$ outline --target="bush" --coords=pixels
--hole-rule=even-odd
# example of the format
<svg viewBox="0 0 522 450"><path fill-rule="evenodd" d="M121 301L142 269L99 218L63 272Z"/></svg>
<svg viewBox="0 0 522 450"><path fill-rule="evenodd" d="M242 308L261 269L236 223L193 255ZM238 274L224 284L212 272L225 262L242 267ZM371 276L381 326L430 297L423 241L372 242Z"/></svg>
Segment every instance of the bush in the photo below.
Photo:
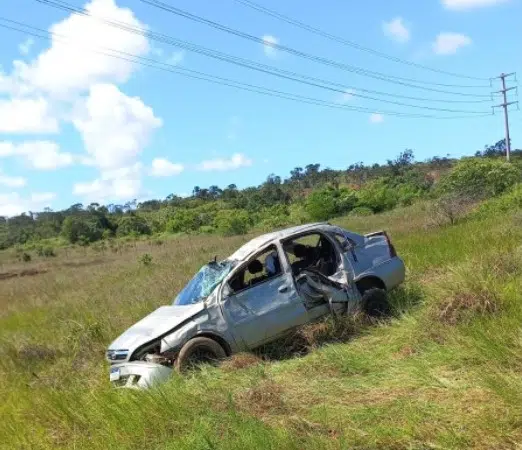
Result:
<svg viewBox="0 0 522 450"><path fill-rule="evenodd" d="M504 161L485 159L478 159L474 158L460 161L448 174L441 179L439 186L439 190L444 193L449 194L465 195L471 198L481 198L497 196L506 191L521 180L519 170L513 165Z"/></svg>
<svg viewBox="0 0 522 450"><path fill-rule="evenodd" d="M23 262L30 262L31 260L31 255L28 253L24 252L19 256L19 260Z"/></svg>
<svg viewBox="0 0 522 450"><path fill-rule="evenodd" d="M197 231L201 224L199 219L199 215L196 211L192 210L181 209L176 211L166 224L166 231L169 232L174 233L192 231Z"/></svg>
<svg viewBox="0 0 522 450"><path fill-rule="evenodd" d="M64 238L69 242L73 244L79 242L81 246L80 240L87 241L87 243L93 242L102 238L103 232L105 231L100 222L95 219L78 216L67 216L63 222L61 232Z"/></svg>
<svg viewBox="0 0 522 450"><path fill-rule="evenodd" d="M256 219L256 222L260 221L259 222L260 227L264 230L270 230L287 226L289 223L289 208L285 205L276 205L268 208L265 208L261 211Z"/></svg>
<svg viewBox="0 0 522 450"><path fill-rule="evenodd" d="M217 214L214 220L214 224L218 232L226 236L246 234L248 232L250 225L250 221L248 213L243 210L220 210Z"/></svg>
<svg viewBox="0 0 522 450"><path fill-rule="evenodd" d="M117 236L127 236L131 235L135 236L142 235L148 235L152 233L149 226L144 218L140 216L134 214L130 214L119 218L117 222Z"/></svg>
<svg viewBox="0 0 522 450"><path fill-rule="evenodd" d="M386 179L380 179L368 184L359 191L359 199L358 206L370 209L376 213L392 209L399 203L398 193L397 188L393 188L386 185Z"/></svg>
<svg viewBox="0 0 522 450"><path fill-rule="evenodd" d="M289 223L298 225L307 223L311 220L309 215L303 205L299 203L295 203L288 206L289 214Z"/></svg>
<svg viewBox="0 0 522 450"><path fill-rule="evenodd" d="M332 189L329 188L323 189L312 192L307 198L305 206L306 211L310 216L312 220L319 221L327 220L335 216L337 212L336 192Z"/></svg>
<svg viewBox="0 0 522 450"><path fill-rule="evenodd" d="M358 200L357 193L353 190L345 188L339 188L338 195L337 199L336 204L337 213L340 214L344 213L349 212L355 208L357 204Z"/></svg>
<svg viewBox="0 0 522 450"><path fill-rule="evenodd" d="M488 200L479 207L476 214L481 214L502 213L511 211L519 209L522 209L522 184L517 184L509 191L503 195L497 198Z"/></svg>
<svg viewBox="0 0 522 450"><path fill-rule="evenodd" d="M39 257L54 257L56 256L55 252L53 248L49 246L39 246L37 247L36 248L36 252Z"/></svg>
<svg viewBox="0 0 522 450"><path fill-rule="evenodd" d="M432 210L431 219L436 225L441 226L447 224L453 225L461 218L468 214L473 205L472 199L465 195L451 194L447 194L437 200L433 203Z"/></svg>
<svg viewBox="0 0 522 450"><path fill-rule="evenodd" d="M141 255L138 260L141 265L146 266L150 266L152 263L153 258L152 257L149 253L144 253L146 254Z"/></svg>

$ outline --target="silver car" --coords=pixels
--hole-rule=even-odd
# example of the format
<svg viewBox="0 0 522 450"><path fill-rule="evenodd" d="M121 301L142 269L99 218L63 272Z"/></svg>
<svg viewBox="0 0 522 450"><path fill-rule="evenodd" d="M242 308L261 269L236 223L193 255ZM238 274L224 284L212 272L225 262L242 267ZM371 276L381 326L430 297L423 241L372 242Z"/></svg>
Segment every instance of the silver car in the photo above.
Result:
<svg viewBox="0 0 522 450"><path fill-rule="evenodd" d="M171 306L162 306L128 329L109 346L106 357L110 363L110 382L119 387L147 387L167 379L174 370L184 370L198 364L217 361L239 351L248 351L274 340L295 328L330 314L350 314L362 309L371 315L387 314L389 308L386 292L404 282L405 267L385 231L362 235L325 223L316 223L291 228L259 236L244 245L223 261L212 261L202 267L177 296Z"/></svg>

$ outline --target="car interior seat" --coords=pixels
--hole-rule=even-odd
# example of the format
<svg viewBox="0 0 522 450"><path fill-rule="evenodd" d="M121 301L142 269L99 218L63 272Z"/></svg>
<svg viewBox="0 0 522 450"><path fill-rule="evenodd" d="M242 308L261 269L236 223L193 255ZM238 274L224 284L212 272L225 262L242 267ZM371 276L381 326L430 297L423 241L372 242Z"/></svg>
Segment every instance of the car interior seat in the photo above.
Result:
<svg viewBox="0 0 522 450"><path fill-rule="evenodd" d="M267 276L263 274L261 273L263 273L264 267L262 263L257 259L249 263L247 269L250 274L254 275L258 274L262 274L262 275L258 276L254 278L249 281L249 285L252 286L259 283L267 278Z"/></svg>

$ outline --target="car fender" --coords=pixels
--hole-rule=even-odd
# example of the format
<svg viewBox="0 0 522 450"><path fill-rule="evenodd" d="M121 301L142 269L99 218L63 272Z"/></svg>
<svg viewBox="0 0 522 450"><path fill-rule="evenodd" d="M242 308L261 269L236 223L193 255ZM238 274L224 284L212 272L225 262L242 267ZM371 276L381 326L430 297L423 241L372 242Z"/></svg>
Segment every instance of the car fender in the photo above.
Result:
<svg viewBox="0 0 522 450"><path fill-rule="evenodd" d="M215 339L219 344L223 346L225 351L229 354L237 350L237 346L226 322L215 308L208 308L203 313L196 316L175 330L170 334L164 337L161 341L160 352L170 351L179 352L185 343L194 337L201 336L209 337Z"/></svg>

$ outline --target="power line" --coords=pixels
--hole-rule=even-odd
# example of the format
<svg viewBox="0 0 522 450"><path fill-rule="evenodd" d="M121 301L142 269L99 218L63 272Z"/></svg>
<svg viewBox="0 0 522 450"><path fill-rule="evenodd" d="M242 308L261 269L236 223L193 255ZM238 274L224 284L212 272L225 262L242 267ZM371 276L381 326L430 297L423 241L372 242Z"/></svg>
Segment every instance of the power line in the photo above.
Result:
<svg viewBox="0 0 522 450"><path fill-rule="evenodd" d="M270 43L272 48L323 64L363 76L365 76L387 82L411 87L419 89L432 90L423 86L419 86L410 83L422 84L446 87L469 88L477 89L480 88L490 88L490 85L456 85L430 82L421 80L399 77L385 74L342 63L319 56L314 55L286 46L274 43ZM141 2L173 14L211 27L230 34L261 44L265 44L262 38L234 29L213 21L180 9L165 3L158 0L140 0ZM36 0L40 2L46 0Z"/></svg>
<svg viewBox="0 0 522 450"><path fill-rule="evenodd" d="M442 120L489 116L492 114L484 114L480 116L438 116L419 114L414 114L395 111L378 110L361 107L342 105L314 98L272 89L208 74L206 73L179 67L149 58L109 48L103 48L107 51L88 48L91 52L153 68L195 79L207 81L216 84L235 88L273 97L277 97L298 102L348 111L366 113L375 113L385 115L412 118L422 118ZM70 44L64 36L6 18L0 16L0 21L20 26L21 28L11 25L0 23L0 27L30 35L45 40L56 39L67 44Z"/></svg>
<svg viewBox="0 0 522 450"><path fill-rule="evenodd" d="M483 114L485 111L478 111L458 110L416 105L372 97L367 95L360 94L359 92L371 93L398 98L403 98L418 101L453 103L485 103L491 100L451 100L419 98L357 88L333 82L288 71L230 55L180 40L164 34L151 32L139 27L134 27L126 23L106 19L98 16L93 16L88 10L77 8L62 1L42 0L36 0L48 5L93 18L114 27L133 33L146 36L154 40L178 47L226 62L288 80L338 93L345 94L348 90L352 96L399 106L443 112L478 114Z"/></svg>
<svg viewBox="0 0 522 450"><path fill-rule="evenodd" d="M247 7L262 13L276 18L282 21L306 30L310 32L328 39L356 49L362 51L399 63L425 70L459 78L481 81L489 81L489 79L465 75L434 68L410 61L399 58L371 48L363 46L355 42L330 33L323 30L300 21L263 6L250 0L234 0Z"/></svg>

